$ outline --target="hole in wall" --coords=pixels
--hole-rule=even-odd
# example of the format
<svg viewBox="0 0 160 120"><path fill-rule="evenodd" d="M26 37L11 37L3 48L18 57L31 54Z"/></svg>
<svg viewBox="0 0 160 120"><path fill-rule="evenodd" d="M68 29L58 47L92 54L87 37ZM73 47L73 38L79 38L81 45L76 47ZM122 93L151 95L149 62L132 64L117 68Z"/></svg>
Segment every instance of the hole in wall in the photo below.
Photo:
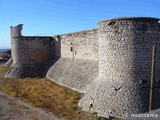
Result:
<svg viewBox="0 0 160 120"><path fill-rule="evenodd" d="M73 52L73 48L74 46L72 42L70 44L70 51Z"/></svg>
<svg viewBox="0 0 160 120"><path fill-rule="evenodd" d="M147 80L140 80L140 84L146 84L147 82Z"/></svg>
<svg viewBox="0 0 160 120"><path fill-rule="evenodd" d="M91 102L90 107L93 108L93 104Z"/></svg>
<svg viewBox="0 0 160 120"><path fill-rule="evenodd" d="M72 48L71 46L70 51L73 52L73 47Z"/></svg>
<svg viewBox="0 0 160 120"><path fill-rule="evenodd" d="M112 21L108 23L109 27L111 25L115 25L116 23L116 21Z"/></svg>
<svg viewBox="0 0 160 120"><path fill-rule="evenodd" d="M93 109L93 104L91 102L89 105L89 111L93 110L94 108Z"/></svg>
<svg viewBox="0 0 160 120"><path fill-rule="evenodd" d="M115 91L117 91L121 89L123 87L121 86L112 86Z"/></svg>

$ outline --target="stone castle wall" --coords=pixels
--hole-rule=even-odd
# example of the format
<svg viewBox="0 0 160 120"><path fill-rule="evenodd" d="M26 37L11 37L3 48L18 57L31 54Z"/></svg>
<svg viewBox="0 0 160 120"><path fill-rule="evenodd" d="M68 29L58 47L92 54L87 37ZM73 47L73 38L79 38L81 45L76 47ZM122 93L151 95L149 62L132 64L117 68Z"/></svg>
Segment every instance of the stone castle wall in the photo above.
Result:
<svg viewBox="0 0 160 120"><path fill-rule="evenodd" d="M83 59L94 60L98 60L98 40L97 29L93 29L93 30L84 31L73 33L66 34L60 35L61 41L61 57L63 57L75 59Z"/></svg>
<svg viewBox="0 0 160 120"><path fill-rule="evenodd" d="M93 30L84 31L73 33L58 35L58 37L56 37L60 42L61 53L61 57L48 71L46 77L58 83L59 84L69 87L77 91L85 93L88 89L94 80L98 75L98 40L97 29L93 29Z"/></svg>
<svg viewBox="0 0 160 120"><path fill-rule="evenodd" d="M160 106L160 102L156 99L160 99L160 86L159 82L160 78L160 63L158 62L160 59L160 24L158 18L143 17L121 18L105 20L98 23L98 29L94 29L90 30L73 33L65 34L49 37L29 37L21 36L21 34L15 32L16 31L21 32L21 26L18 28L11 28L12 34L12 51L13 63L10 70L6 76L15 78L22 77L41 76L45 68L46 77L51 80L85 94L78 104L84 110L97 112L99 115L106 116L110 115L123 117L127 114L140 113L147 112L148 110L150 81L151 77L152 49L155 44L156 48L156 53L155 84L156 88L154 88L154 109L159 108ZM33 74L37 69L40 70ZM16 35L13 38L13 32ZM38 66L44 66L41 68Z"/></svg>

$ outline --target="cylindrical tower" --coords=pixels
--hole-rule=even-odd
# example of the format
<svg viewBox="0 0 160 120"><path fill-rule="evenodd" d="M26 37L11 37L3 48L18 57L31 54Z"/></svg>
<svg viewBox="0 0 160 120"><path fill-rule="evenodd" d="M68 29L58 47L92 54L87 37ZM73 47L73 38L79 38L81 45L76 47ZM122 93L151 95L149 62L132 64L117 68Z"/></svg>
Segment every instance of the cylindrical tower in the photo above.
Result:
<svg viewBox="0 0 160 120"><path fill-rule="evenodd" d="M149 100L149 91L151 75L152 51L153 46L156 45L156 53L155 80L155 84L156 88L153 90L155 91L154 98L154 108L160 108L160 102L155 100L160 98L160 88L157 87L160 79L160 26L158 18L142 17L134 17L132 18L120 18L101 21L97 24L99 25L98 31L99 39L99 76L90 90L80 101L79 105L85 110L89 110L92 105L93 111L98 112L99 115L106 116L110 114L114 116L120 116L124 117L130 114L148 112Z"/></svg>
<svg viewBox="0 0 160 120"><path fill-rule="evenodd" d="M5 77L14 78L18 78L35 77L39 77L44 75L45 71L45 66L49 59L50 60L52 56L53 58L54 50L54 39L51 37L45 37L27 36L22 36L21 33L22 28L22 24L19 25L14 27L11 27L11 42L13 62L8 72Z"/></svg>

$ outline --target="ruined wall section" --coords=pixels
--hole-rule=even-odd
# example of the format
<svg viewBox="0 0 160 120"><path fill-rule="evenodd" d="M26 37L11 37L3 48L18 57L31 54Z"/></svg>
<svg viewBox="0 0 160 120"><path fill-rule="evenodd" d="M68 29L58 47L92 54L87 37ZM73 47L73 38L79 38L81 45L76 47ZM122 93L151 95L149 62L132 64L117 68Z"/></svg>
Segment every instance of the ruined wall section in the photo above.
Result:
<svg viewBox="0 0 160 120"><path fill-rule="evenodd" d="M11 39L12 53L13 61L12 66L11 66L9 71L6 75L6 77L13 78L17 78L34 77L43 76L43 71L44 73L46 63L53 57L54 53L54 39L51 37L35 37L30 36L26 37L27 36L22 36L20 33L22 29L22 28L19 31L19 27L21 27L23 26L17 26L12 28L11 29Z"/></svg>
<svg viewBox="0 0 160 120"><path fill-rule="evenodd" d="M23 27L23 24L20 24L14 27L11 26L10 32L11 34L11 38L21 37L22 36L21 32Z"/></svg>
<svg viewBox="0 0 160 120"><path fill-rule="evenodd" d="M160 90L158 82L160 79L160 61L159 63L160 57L160 25L158 22L159 19L153 18L121 18L119 19L114 19L101 21L98 23L99 27L98 29L99 43L99 76L93 85L84 97L80 101L79 105L85 110L92 110L96 112L100 115L108 117L108 115L125 117L126 114L130 115L131 114L135 114L139 113L148 112L149 98L149 91L151 75L152 51L153 46L156 45L156 60L155 73L156 71L155 80L155 86L158 86L153 90L155 91L154 98L154 109L160 107L160 102L155 100L160 99Z"/></svg>
<svg viewBox="0 0 160 120"><path fill-rule="evenodd" d="M91 29L93 30L84 31L73 33L65 34L57 36L55 36L55 39L61 43L61 57L49 70L46 77L61 85L66 86L75 90L81 92L85 93L88 89L94 80L95 79L97 78L98 74L98 42L97 29ZM55 48L59 48L57 43Z"/></svg>

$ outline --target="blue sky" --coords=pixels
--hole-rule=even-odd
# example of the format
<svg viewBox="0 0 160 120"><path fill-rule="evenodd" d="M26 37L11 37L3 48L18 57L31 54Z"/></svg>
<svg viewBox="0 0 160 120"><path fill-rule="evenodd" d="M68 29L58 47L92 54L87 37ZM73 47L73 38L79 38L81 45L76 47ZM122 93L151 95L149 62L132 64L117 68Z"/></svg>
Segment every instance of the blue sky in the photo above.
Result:
<svg viewBox="0 0 160 120"><path fill-rule="evenodd" d="M160 17L160 0L0 0L0 48L10 48L10 26L14 26L18 24L24 24L22 34L25 36L39 35L42 36L50 36L58 34L73 32L88 29L97 28L97 22L104 19L117 17L136 16L145 16Z"/></svg>

